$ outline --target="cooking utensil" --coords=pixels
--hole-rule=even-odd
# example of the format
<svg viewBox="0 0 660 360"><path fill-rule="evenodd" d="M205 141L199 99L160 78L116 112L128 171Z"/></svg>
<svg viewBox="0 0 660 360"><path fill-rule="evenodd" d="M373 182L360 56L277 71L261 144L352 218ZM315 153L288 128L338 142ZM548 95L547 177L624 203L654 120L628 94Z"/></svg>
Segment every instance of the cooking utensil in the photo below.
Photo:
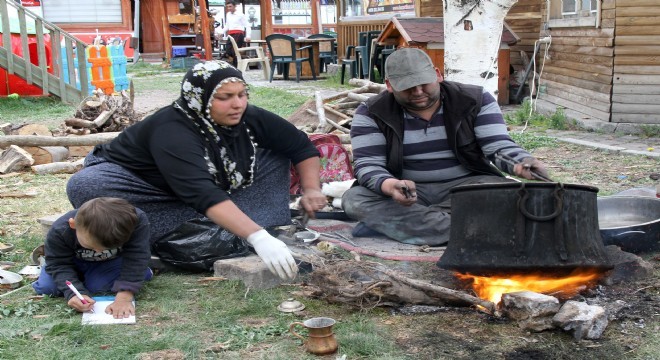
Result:
<svg viewBox="0 0 660 360"><path fill-rule="evenodd" d="M617 196L599 197L597 201L598 211L598 218L601 237L605 245L618 245L622 250L634 253L658 251L660 247L660 199L643 196Z"/></svg>
<svg viewBox="0 0 660 360"><path fill-rule="evenodd" d="M530 169L531 168L531 164L529 164L523 163L514 159L509 156L504 154L497 153L496 152L495 157L501 161L513 166L517 165L522 163L525 168L529 169L531 170L529 170L533 177L539 180L547 182L554 182L553 180L549 178L535 172Z"/></svg>
<svg viewBox="0 0 660 360"><path fill-rule="evenodd" d="M298 301L292 298L290 298L280 303L282 304L278 305L277 309L282 312L289 313L301 311L305 308L305 305Z"/></svg>
<svg viewBox="0 0 660 360"><path fill-rule="evenodd" d="M24 277L16 273L4 270L0 270L0 288L14 289L19 287Z"/></svg>
<svg viewBox="0 0 660 360"><path fill-rule="evenodd" d="M438 263L439 267L466 273L485 275L536 271L556 274L569 273L578 268L604 270L611 269L598 229L597 188L583 185L529 182L517 183L510 182L456 186L451 192L451 216L450 241Z"/></svg>

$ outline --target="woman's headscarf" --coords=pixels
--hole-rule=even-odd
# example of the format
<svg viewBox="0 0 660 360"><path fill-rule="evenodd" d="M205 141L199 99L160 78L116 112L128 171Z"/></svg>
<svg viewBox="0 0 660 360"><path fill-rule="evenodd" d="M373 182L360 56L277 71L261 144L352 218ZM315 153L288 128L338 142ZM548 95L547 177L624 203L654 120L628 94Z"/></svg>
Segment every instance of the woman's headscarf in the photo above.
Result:
<svg viewBox="0 0 660 360"><path fill-rule="evenodd" d="M206 159L209 171L214 177L217 184L226 191L248 186L252 183L254 170L256 145L243 119L235 126L221 126L214 122L210 114L210 104L216 91L225 84L238 82L248 86L243 79L241 72L225 61L207 61L195 65L184 77L181 89L181 96L172 104L176 109L184 113L196 126L205 140L206 150Z"/></svg>

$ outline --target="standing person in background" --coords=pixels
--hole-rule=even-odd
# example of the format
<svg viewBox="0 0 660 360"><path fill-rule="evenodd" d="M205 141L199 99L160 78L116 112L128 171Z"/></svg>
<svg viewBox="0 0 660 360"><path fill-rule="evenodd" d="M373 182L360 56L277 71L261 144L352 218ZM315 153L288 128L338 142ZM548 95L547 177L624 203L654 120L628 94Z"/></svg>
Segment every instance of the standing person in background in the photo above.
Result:
<svg viewBox="0 0 660 360"><path fill-rule="evenodd" d="M224 27L222 28L222 32L224 39L228 35L232 36L239 48L245 47L245 43L250 41L250 32L251 28L248 21L248 18L236 8L236 3L231 0L226 2L225 6L226 8L226 21ZM235 51L231 43L227 42L227 55L232 58L232 64L235 68L237 65L237 61Z"/></svg>

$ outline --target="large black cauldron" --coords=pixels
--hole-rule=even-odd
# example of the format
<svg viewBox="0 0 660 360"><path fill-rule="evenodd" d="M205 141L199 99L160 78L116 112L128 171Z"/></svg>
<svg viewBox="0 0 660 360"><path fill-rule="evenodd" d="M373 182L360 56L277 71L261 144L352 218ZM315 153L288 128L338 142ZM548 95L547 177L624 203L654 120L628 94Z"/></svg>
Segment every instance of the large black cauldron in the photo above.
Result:
<svg viewBox="0 0 660 360"><path fill-rule="evenodd" d="M543 273L555 275L567 274L579 268L593 268L605 270L611 268L605 253L598 226L597 199L598 188L589 186L553 183L511 183L466 185L453 188L451 196L451 222L450 241L444 254L438 262L438 267L484 276L508 273Z"/></svg>

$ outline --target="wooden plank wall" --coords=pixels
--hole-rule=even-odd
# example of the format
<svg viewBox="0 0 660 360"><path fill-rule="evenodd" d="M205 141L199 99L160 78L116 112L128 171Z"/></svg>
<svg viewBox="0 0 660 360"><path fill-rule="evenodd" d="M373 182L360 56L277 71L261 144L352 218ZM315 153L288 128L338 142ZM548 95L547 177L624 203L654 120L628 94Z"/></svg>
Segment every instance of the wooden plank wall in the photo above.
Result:
<svg viewBox="0 0 660 360"><path fill-rule="evenodd" d="M504 20L520 39L516 44L510 47L511 52L510 59L510 63L515 69L524 71L520 51L525 51L529 59L532 57L535 41L540 38L540 32L542 21L542 11L545 7L545 0L519 0L510 10Z"/></svg>
<svg viewBox="0 0 660 360"><path fill-rule="evenodd" d="M549 51L550 59L546 59L541 79L541 84L545 84L546 93L540 93L539 98L546 100L559 106L585 114L585 118L610 121L611 98L614 54L614 32L615 0L602 0L601 28L589 27L557 28L549 29L552 41ZM537 65L537 72L540 71Z"/></svg>
<svg viewBox="0 0 660 360"><path fill-rule="evenodd" d="M614 63L614 72L612 102L612 122L620 122L654 124L660 124L660 10L657 0L616 0Z"/></svg>

